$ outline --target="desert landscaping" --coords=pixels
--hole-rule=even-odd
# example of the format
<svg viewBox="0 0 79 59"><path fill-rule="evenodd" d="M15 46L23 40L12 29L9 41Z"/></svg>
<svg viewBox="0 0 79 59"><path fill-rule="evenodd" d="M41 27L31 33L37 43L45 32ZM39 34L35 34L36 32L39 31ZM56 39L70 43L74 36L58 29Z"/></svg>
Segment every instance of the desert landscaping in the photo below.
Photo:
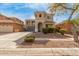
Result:
<svg viewBox="0 0 79 59"><path fill-rule="evenodd" d="M1 11L2 9L2 13L0 10L0 51L0 55L24 55L22 56L30 55L28 56L33 55L43 55L48 56L46 55L55 56L70 56L74 55L79 56L79 4L61 3L57 3L43 4L37 3L39 4L28 3L30 4L25 3L13 4L15 3L11 4L1 4L0 2L0 9Z"/></svg>
<svg viewBox="0 0 79 59"><path fill-rule="evenodd" d="M31 43L27 42L24 42L18 45L17 44L18 48L79 48L79 44L75 42L74 41L73 36L69 36L65 35L63 36L60 34L46 34L46 35L42 33L34 33L35 37L35 41Z"/></svg>

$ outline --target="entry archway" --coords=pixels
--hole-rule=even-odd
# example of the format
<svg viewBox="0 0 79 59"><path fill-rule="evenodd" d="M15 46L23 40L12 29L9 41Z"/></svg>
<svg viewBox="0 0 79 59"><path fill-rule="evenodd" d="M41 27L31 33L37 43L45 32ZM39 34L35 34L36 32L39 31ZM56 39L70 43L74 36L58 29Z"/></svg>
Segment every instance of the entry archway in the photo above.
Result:
<svg viewBox="0 0 79 59"><path fill-rule="evenodd" d="M38 32L42 32L43 27L42 23L38 23Z"/></svg>

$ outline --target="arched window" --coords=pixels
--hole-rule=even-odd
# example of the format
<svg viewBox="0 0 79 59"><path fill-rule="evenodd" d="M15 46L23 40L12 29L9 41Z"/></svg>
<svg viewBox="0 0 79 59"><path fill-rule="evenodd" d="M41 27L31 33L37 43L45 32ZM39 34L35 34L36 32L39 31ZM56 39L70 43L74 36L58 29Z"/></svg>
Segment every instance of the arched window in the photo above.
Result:
<svg viewBox="0 0 79 59"><path fill-rule="evenodd" d="M42 17L41 13L40 15L39 13L39 17Z"/></svg>

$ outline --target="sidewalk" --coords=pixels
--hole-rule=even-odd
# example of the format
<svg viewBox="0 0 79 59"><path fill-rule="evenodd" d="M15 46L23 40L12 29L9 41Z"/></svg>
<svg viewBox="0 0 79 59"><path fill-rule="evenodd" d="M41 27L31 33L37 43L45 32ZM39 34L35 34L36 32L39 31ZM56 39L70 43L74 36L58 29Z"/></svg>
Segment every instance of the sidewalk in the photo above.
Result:
<svg viewBox="0 0 79 59"><path fill-rule="evenodd" d="M0 49L0 56L79 56L79 48L17 48L15 49Z"/></svg>

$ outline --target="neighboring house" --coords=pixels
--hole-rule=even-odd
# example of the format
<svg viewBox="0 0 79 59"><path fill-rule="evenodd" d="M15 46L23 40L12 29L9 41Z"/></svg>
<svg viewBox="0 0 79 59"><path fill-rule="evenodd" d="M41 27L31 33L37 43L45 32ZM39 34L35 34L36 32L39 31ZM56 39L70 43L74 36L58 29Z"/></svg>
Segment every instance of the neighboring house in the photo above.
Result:
<svg viewBox="0 0 79 59"><path fill-rule="evenodd" d="M61 29L65 29L69 33L69 32L72 32L73 26L72 24L74 24L76 27L75 29L78 28L79 29L79 18L74 18L74 19L70 20L70 22L68 20L65 20L64 21L56 25L56 27L60 27ZM70 23L70 22L72 22ZM71 23L72 23L72 24Z"/></svg>
<svg viewBox="0 0 79 59"><path fill-rule="evenodd" d="M64 29L68 32L66 33L71 33L72 31L72 24L68 22L66 23L60 23L55 26L58 27L61 29Z"/></svg>
<svg viewBox="0 0 79 59"><path fill-rule="evenodd" d="M26 26L26 30L28 30L28 27L31 31L33 28L33 31L38 32L42 32L42 29L48 27L49 25L52 26L54 25L54 22L52 18L52 14L49 14L45 12L41 11L37 11L36 13L35 11L35 19L31 20L33 19L27 20L25 21L26 25L24 26Z"/></svg>
<svg viewBox="0 0 79 59"><path fill-rule="evenodd" d="M1 14L0 15L0 32L17 32L24 31L24 27L23 29L24 24L23 21L19 20L18 18L12 17L8 17Z"/></svg>
<svg viewBox="0 0 79 59"><path fill-rule="evenodd" d="M25 25L27 26L25 26L27 31L34 31L35 29L35 20L33 19L30 19L26 20L26 21Z"/></svg>

